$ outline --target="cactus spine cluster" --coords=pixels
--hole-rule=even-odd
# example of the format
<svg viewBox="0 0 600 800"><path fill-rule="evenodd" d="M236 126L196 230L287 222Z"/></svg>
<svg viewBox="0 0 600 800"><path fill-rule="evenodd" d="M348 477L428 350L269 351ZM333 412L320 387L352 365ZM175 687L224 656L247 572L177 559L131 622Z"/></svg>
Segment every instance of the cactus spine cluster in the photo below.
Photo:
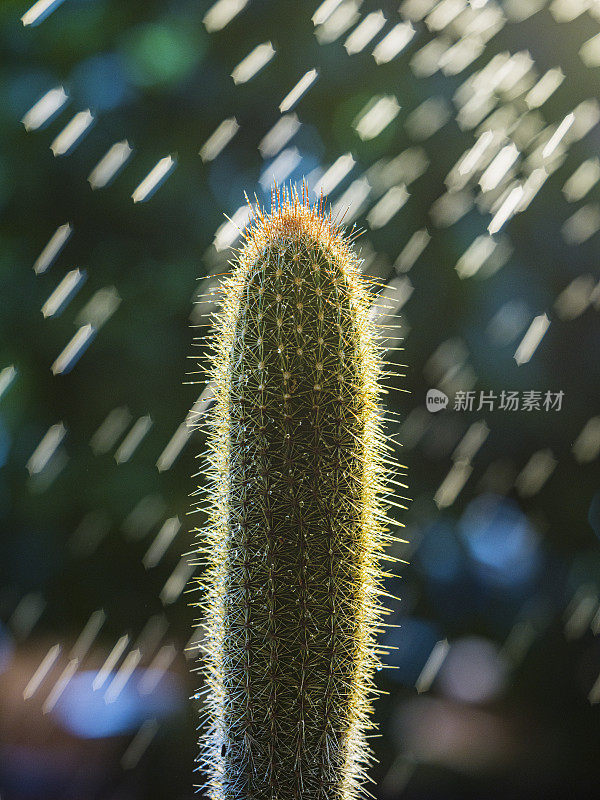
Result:
<svg viewBox="0 0 600 800"><path fill-rule="evenodd" d="M376 638L383 610L379 602L383 573L378 565L389 536L383 505L384 442L379 406L381 358L369 312L371 297L351 240L324 210L322 201L311 207L304 187L301 194L277 191L270 214L256 206L231 272L222 284L223 297L212 348L211 372L216 398L209 420L209 527L202 529L199 551L207 565L202 579L206 698L200 767L208 773L207 791L212 800L351 800L361 794L370 754L366 741L374 689L373 674L379 663Z"/></svg>

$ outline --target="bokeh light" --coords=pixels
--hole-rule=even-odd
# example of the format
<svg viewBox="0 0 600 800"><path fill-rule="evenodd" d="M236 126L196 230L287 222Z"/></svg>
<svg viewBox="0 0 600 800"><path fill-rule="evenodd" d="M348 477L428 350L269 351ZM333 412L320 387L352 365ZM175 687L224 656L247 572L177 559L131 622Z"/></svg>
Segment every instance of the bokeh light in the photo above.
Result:
<svg viewBox="0 0 600 800"><path fill-rule="evenodd" d="M499 496L484 494L472 501L467 507L460 520L459 529L468 553L471 557L477 576L483 581L494 587L520 589L535 579L541 564L541 559L536 532L514 501Z"/></svg>
<svg viewBox="0 0 600 800"><path fill-rule="evenodd" d="M203 52L203 35L201 31L194 33L184 26L165 21L161 23L153 23L138 27L130 33L124 45L124 54L128 64L130 77L139 85L145 87L175 83L190 73L202 58Z"/></svg>

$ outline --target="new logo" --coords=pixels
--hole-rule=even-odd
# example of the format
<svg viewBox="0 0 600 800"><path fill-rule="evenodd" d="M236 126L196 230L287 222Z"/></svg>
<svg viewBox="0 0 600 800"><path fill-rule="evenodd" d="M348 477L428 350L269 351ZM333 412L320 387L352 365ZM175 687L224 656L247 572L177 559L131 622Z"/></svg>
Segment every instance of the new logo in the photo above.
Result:
<svg viewBox="0 0 600 800"><path fill-rule="evenodd" d="M449 400L448 396L438 389L428 389L426 396L426 406L428 411L434 413L446 408Z"/></svg>

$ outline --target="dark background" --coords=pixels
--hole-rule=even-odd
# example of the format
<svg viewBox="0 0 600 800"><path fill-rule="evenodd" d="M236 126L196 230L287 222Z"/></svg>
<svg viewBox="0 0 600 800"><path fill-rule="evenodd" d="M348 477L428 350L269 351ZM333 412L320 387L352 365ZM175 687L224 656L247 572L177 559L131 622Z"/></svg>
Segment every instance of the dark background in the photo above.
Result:
<svg viewBox="0 0 600 800"><path fill-rule="evenodd" d="M3 800L31 798L189 798L202 776L193 774L198 706L193 644L191 595L181 591L194 568L188 557L201 516L188 514L204 434L180 427L204 386L184 383L198 378L190 325L207 322L192 301L226 269L230 251L214 248L215 231L254 193L267 204L270 178L316 181L339 156L352 152L354 168L332 191L364 231L359 241L368 272L396 286L396 314L405 351L390 351L391 360L409 365L385 401L400 421L388 426L400 460L409 465L409 511L397 511L410 543L392 549L409 562L390 583L393 628L384 643L395 647L377 681L387 693L375 705L380 728L371 791L380 799L591 797L599 779L600 494L598 188L579 196L562 187L582 163L583 182L598 167L598 54L584 44L600 32L598 5L569 2L454 3L414 2L343 2L317 27L311 19L317 3L252 0L219 31L201 1L67 0L36 26L21 25L27 4L3 0L0 9L0 456L0 791ZM495 251L472 276L461 278L455 267L510 192L538 168L548 176L530 204L494 234ZM292 109L301 124L293 138L264 159L258 145L281 116L278 105L303 74L315 67L320 77ZM564 392L561 410L477 410L479 392ZM134 154L110 186L93 191L87 177L110 146L126 138ZM393 94L401 111L379 134L363 142L355 126L369 101ZM21 118L46 92L62 84L70 101L40 129L27 131ZM90 108L96 122L67 154L55 157L49 146L75 113ZM461 187L445 178L484 131L494 130L494 144ZM44 319L40 309L65 275L78 267L88 279L61 312ZM252 80L236 86L230 72L254 47L269 40L277 54ZM411 20L416 33L396 58L377 64L372 50L397 24ZM53 374L51 367L78 329L91 322L97 333L71 369ZM513 141L521 156L485 193L477 181L493 154ZM378 228L370 211L390 187L405 183L411 196L395 216ZM177 166L146 202L133 203L131 194L157 162L170 154ZM359 53L349 54L343 44L362 19L381 9L386 23ZM198 151L222 121L234 116L240 130L215 158L204 162ZM545 313L551 325L528 361L518 366L514 356L533 319ZM74 231L59 255L38 275L32 268L56 229L68 222ZM457 42L477 49L468 65L428 56L424 75L422 49L433 40L442 52ZM559 67L566 77L539 109L527 93L547 71ZM489 104L488 113L468 125L459 109L477 91ZM572 111L576 120L552 154L539 155L557 126ZM436 386L450 397L448 408L434 415L425 409L425 391ZM404 249L414 233L426 229L431 240L413 264ZM100 689L91 684L118 641L122 651ZM126 460L120 446L147 421L150 427ZM455 393L476 391L473 411L454 410ZM159 458L178 430L182 447L171 465ZM147 553L153 541L167 547L158 562ZM97 627L85 654L78 636ZM470 79L500 54L478 85ZM432 98L443 112L438 128L431 114ZM367 179L364 203L351 202ZM42 444L48 431L60 434L52 446ZM298 162L287 175L280 164ZM462 209L448 220L439 212Z"/></svg>

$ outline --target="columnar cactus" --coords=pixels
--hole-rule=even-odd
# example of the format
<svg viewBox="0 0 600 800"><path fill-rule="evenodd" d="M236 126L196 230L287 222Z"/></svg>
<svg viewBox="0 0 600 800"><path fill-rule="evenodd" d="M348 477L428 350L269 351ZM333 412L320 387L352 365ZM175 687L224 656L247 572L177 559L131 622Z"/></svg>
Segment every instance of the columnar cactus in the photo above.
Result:
<svg viewBox="0 0 600 800"><path fill-rule="evenodd" d="M383 574L378 563L389 538L383 507L384 442L378 406L380 355L369 313L370 298L351 239L324 211L322 201L312 208L304 190L300 199L296 192L278 193L270 214L256 208L230 275L225 279L223 306L217 320L212 362L216 401L210 417L210 526L201 531L201 550L207 567L202 579L207 723L202 741L201 768L208 772L208 795L215 800L350 800L360 795L370 754L365 741L374 690L373 673L379 663L376 636L383 610L378 602Z"/></svg>

